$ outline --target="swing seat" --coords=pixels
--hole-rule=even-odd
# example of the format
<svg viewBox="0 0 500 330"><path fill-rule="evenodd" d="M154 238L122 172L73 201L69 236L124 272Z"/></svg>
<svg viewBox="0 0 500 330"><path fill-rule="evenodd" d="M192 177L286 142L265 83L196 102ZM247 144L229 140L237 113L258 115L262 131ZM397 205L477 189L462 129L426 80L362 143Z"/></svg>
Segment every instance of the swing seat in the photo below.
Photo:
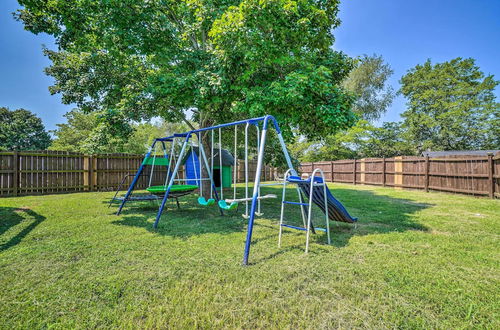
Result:
<svg viewBox="0 0 500 330"><path fill-rule="evenodd" d="M229 204L224 200L219 200L218 204L221 209L226 210L233 210L237 208L238 206L238 202L232 202Z"/></svg>
<svg viewBox="0 0 500 330"><path fill-rule="evenodd" d="M198 203L201 205L206 206L210 206L214 204L215 202L216 201L212 198L210 198L207 200L203 197L202 196L198 198Z"/></svg>

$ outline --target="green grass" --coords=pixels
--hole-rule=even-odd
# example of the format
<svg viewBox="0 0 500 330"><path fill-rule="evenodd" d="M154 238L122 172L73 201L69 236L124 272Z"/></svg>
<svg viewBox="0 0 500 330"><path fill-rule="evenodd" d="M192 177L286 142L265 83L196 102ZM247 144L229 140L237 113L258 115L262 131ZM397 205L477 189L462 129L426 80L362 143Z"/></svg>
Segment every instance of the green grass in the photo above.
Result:
<svg viewBox="0 0 500 330"><path fill-rule="evenodd" d="M222 217L215 206L204 208L198 206L194 195L184 198L179 211L170 203L157 231L151 229L157 207L146 203L130 207L118 218L106 204L112 193L87 193L9 198L0 199L0 328L88 328L92 327L153 328L177 327L274 328L500 328L499 313L500 308L499 267L500 201L454 195L335 184L332 191L359 220L358 225L331 223L333 245L328 246L323 232L313 236L309 255L304 254L305 234L286 229L281 250L277 248L279 200L263 200L264 215L256 221L249 267L241 266L247 222L235 212ZM288 223L300 223L299 209L289 205L287 215ZM281 194L280 190L268 188L262 192Z"/></svg>

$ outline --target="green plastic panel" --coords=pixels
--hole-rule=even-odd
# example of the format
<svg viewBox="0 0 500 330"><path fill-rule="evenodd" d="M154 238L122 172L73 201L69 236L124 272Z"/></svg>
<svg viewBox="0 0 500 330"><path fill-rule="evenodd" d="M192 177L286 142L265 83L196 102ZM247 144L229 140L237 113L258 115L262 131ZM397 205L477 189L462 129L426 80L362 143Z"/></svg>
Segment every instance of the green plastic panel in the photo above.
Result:
<svg viewBox="0 0 500 330"><path fill-rule="evenodd" d="M192 191L198 189L198 186L194 185L172 185L170 192L183 192ZM168 186L152 186L145 189L151 193L165 193Z"/></svg>
<svg viewBox="0 0 500 330"><path fill-rule="evenodd" d="M148 157L143 160L143 165L155 165L168 166L169 161L168 158L166 158L162 156L161 157L157 156L156 158L154 157Z"/></svg>
<svg viewBox="0 0 500 330"><path fill-rule="evenodd" d="M223 187L226 188L230 188L232 185L233 174L231 166L223 166L222 175L223 176L222 179ZM214 166L214 169L219 169L219 166Z"/></svg>

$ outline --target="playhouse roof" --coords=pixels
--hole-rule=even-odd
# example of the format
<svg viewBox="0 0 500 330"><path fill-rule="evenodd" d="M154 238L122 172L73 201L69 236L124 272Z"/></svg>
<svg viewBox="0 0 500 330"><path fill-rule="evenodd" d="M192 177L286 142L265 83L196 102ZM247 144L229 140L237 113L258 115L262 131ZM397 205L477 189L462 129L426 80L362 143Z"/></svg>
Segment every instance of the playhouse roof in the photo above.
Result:
<svg viewBox="0 0 500 330"><path fill-rule="evenodd" d="M225 166L233 166L235 162L235 160L232 154L226 149L222 149L222 165ZM191 149L182 160L182 164L185 164L192 151L194 151L198 157L199 153L199 148L194 146L195 147L191 147ZM219 164L219 150L218 148L214 148L213 162L214 166L218 166ZM210 158L206 159L210 162Z"/></svg>

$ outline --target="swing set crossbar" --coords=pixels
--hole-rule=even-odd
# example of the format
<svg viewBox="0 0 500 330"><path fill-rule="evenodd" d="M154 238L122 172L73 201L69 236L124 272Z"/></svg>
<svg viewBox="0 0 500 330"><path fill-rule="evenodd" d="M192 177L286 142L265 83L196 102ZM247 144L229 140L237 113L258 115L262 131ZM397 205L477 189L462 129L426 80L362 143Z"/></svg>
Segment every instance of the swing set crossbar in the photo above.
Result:
<svg viewBox="0 0 500 330"><path fill-rule="evenodd" d="M157 141L168 141L174 138L179 137L188 137L195 134L202 132L214 130L221 128L223 128L240 125L249 123L250 124L256 125L260 122L264 122L266 126L269 120L272 121L277 132L280 134L281 132L277 122L273 116L266 116L260 117L228 123L197 129L182 133L175 134L167 137L160 138L154 139Z"/></svg>

